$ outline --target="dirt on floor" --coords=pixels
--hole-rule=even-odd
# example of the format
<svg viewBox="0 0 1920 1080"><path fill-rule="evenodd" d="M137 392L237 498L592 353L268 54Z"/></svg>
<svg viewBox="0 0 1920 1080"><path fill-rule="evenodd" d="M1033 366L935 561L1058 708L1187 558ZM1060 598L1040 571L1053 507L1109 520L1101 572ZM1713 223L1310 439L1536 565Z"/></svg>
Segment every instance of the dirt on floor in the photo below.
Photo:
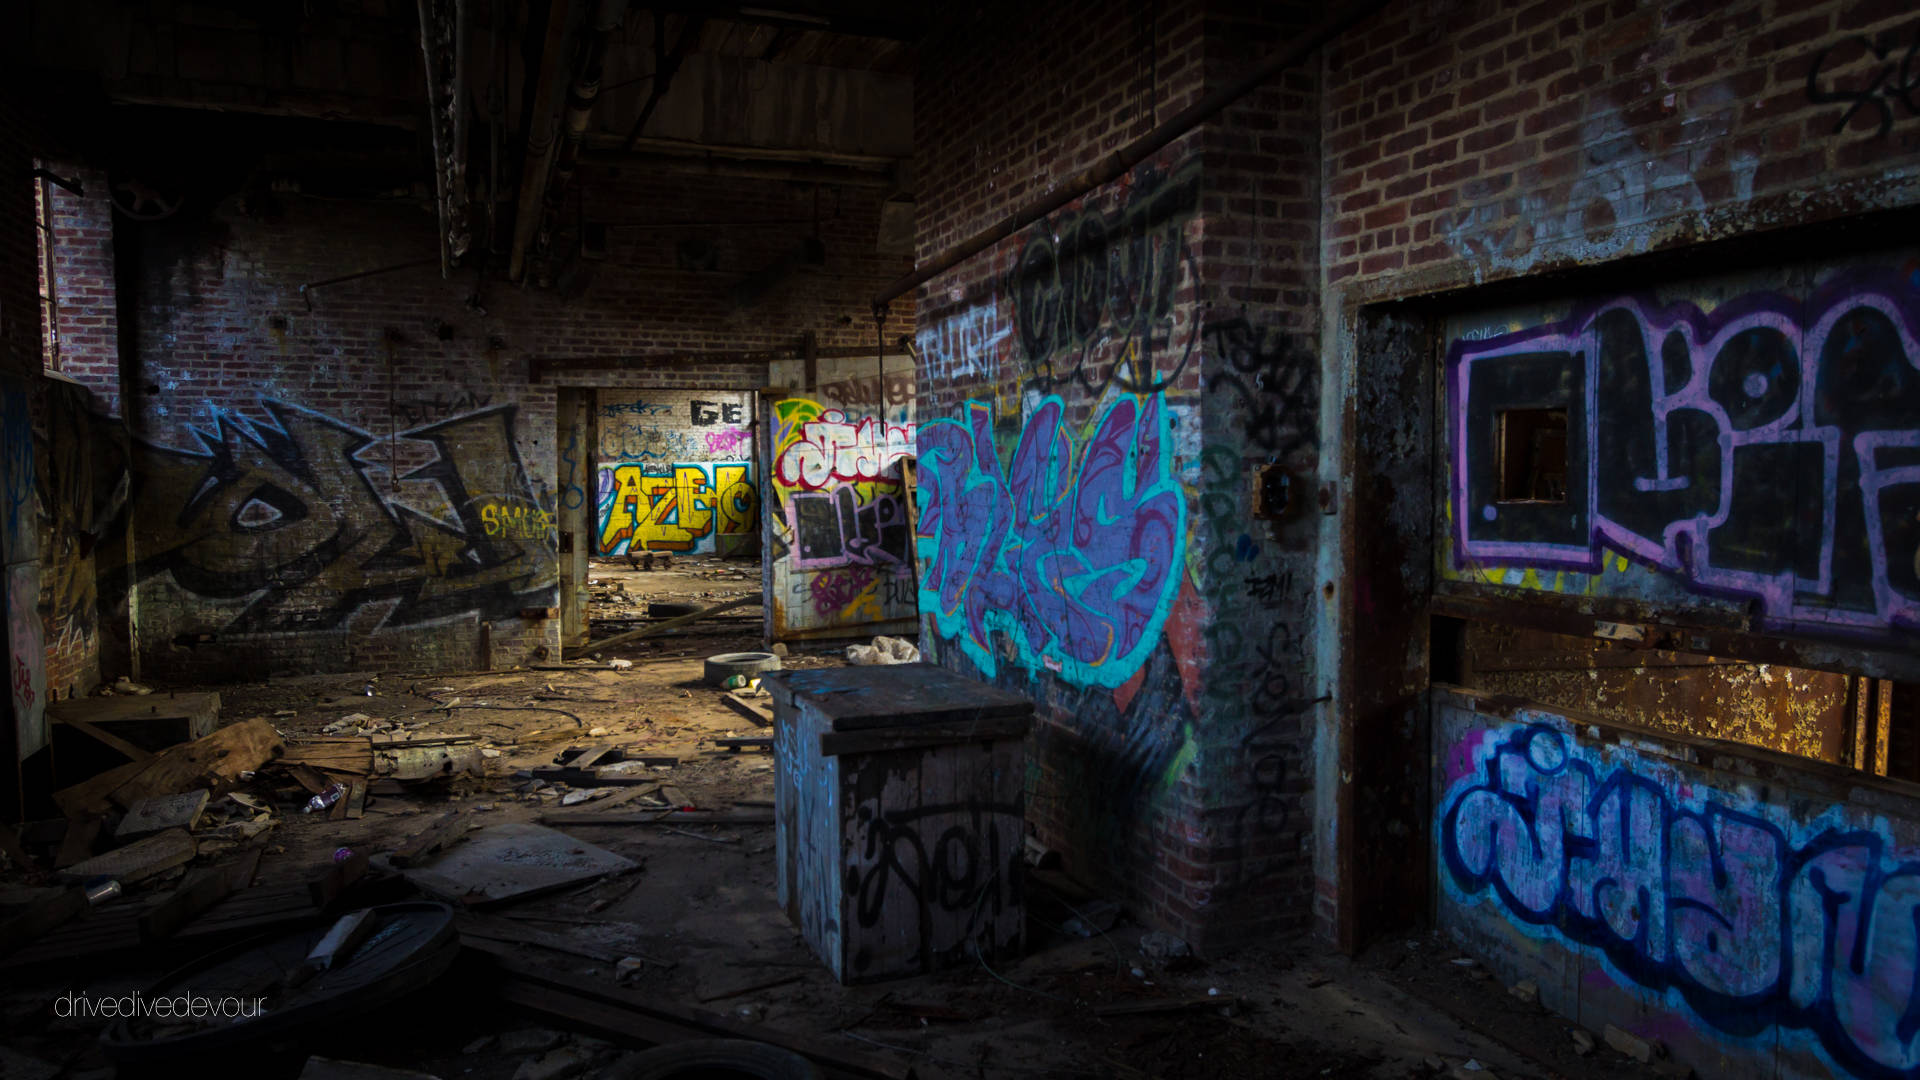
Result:
<svg viewBox="0 0 1920 1080"><path fill-rule="evenodd" d="M483 776L368 798L360 819L335 820L277 805L256 882L302 881L342 850L389 852L451 809L469 810L484 824L537 821L640 863L639 871L493 910L545 942L505 946L541 970L589 985L613 985L619 958L632 956L629 986L647 994L910 1065L919 1077L1202 1077L1609 1076L1641 1068L1605 1051L1579 1057L1563 1023L1511 995L1432 936L1384 942L1355 962L1307 942L1261 945L1203 959L1144 947L1145 931L1122 918L1084 938L1033 912L1027 956L993 966L983 959L932 975L852 987L838 985L776 904L772 825L726 824L674 828L586 823L587 818L641 805L652 784L631 784L578 806L562 806L566 792L526 779L567 746L614 744L630 755L678 759L645 771L700 809L769 807L774 794L772 754L716 748L712 739L766 733L701 677L704 656L762 647L757 609L736 622L706 622L656 639L590 651L583 661L491 673L361 672L219 686L224 720L265 716L291 738L315 734L356 713L407 731L480 736L489 752ZM480 984L451 976L408 1007L308 1035L307 1051L474 1080L527 1080L557 1061L577 1075L615 1075L628 1049L494 1000ZM100 965L0 974L0 1076L113 1076L94 1040L104 1022L57 1014L61 994L122 994L160 975L135 951ZM623 629L654 604L714 604L755 592L752 564L676 559L671 571L597 562L593 570L597 638ZM790 651L790 669L844 664L839 651Z"/></svg>

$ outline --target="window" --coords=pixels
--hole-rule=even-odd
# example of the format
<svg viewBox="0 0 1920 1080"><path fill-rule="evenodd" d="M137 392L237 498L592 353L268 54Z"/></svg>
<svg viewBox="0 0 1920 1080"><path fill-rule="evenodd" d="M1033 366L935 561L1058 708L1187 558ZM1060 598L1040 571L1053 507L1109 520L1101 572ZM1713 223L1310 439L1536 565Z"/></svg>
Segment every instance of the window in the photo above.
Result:
<svg viewBox="0 0 1920 1080"><path fill-rule="evenodd" d="M61 369L58 312L50 184L44 163L37 161L34 173L37 239L39 262L38 284L43 345L43 360L46 370L57 371Z"/></svg>
<svg viewBox="0 0 1920 1080"><path fill-rule="evenodd" d="M1567 493L1567 409L1515 409L1500 412L1497 447L1499 486L1497 499L1501 502L1566 502Z"/></svg>

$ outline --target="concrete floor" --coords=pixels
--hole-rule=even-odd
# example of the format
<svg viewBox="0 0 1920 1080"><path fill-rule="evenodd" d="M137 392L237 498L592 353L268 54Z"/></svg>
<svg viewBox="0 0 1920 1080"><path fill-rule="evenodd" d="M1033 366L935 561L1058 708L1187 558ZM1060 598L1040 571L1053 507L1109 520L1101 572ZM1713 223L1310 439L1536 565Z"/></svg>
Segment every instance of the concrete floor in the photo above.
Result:
<svg viewBox="0 0 1920 1080"><path fill-rule="evenodd" d="M771 825L710 826L678 834L649 827L565 824L566 815L609 812L606 800L564 810L515 789L512 771L548 763L558 745L529 737L574 721L548 709L564 709L635 753L679 756L681 764L657 772L702 808L772 799L773 761L767 753L719 751L707 739L760 732L701 681L701 658L712 653L759 648L759 628L749 621L605 651L601 659L575 668L452 676L394 672L358 673L222 687L225 719L270 715L287 732L314 732L351 711L404 721L435 717L434 731L479 733L501 751L484 780L463 781L441 797L374 797L360 820L334 821L288 812L270 834L258 881L297 880L339 848L389 850L450 807L469 808L487 824L547 817L550 826L643 863L642 871L601 885L517 903L496 914L591 954L650 958L635 985L671 1000L910 1061L921 1077L1055 1076L1198 1077L1610 1076L1643 1068L1608 1053L1576 1057L1565 1025L1511 996L1432 937L1387 941L1354 962L1309 942L1279 943L1170 964L1151 962L1141 950L1142 930L1123 919L1108 932L1084 940L1034 922L1030 955L992 971L982 964L894 982L849 988L837 985L776 906ZM447 982L415 1015L383 1018L388 1030L319 1036L321 1052L475 1080L509 1080L539 1054L510 1051L501 1033L551 1025L470 996ZM47 1003L64 990L123 991L153 977L133 957L123 969L74 987L49 981L5 987L4 1045L77 1075L107 1075L87 1023L48 1020ZM758 586L733 576L753 564L680 561L671 573L595 564L596 616L640 615L651 600L714 604ZM528 960L586 981L614 981L612 965L559 951L516 945ZM1222 1004L1186 1011L1101 1017L1099 1006L1213 995ZM620 1049L570 1034L562 1044L596 1076L618 1065ZM531 711L434 710L452 699ZM795 668L843 663L831 652L791 656ZM614 658L634 660L629 670L608 668Z"/></svg>

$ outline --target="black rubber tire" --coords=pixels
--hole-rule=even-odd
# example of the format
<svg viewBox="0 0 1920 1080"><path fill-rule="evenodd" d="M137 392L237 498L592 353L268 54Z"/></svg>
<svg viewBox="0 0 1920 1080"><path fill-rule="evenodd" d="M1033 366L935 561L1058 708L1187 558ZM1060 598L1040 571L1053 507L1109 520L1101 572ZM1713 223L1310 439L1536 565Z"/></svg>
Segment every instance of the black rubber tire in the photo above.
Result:
<svg viewBox="0 0 1920 1080"><path fill-rule="evenodd" d="M628 1058L613 1074L621 1080L759 1080L823 1080L824 1074L806 1058L771 1044L741 1039L697 1039L660 1046Z"/></svg>
<svg viewBox="0 0 1920 1080"><path fill-rule="evenodd" d="M771 652L738 652L718 654L705 659L704 666L704 680L711 685L721 685L730 677L736 675L753 676L782 669L782 660Z"/></svg>

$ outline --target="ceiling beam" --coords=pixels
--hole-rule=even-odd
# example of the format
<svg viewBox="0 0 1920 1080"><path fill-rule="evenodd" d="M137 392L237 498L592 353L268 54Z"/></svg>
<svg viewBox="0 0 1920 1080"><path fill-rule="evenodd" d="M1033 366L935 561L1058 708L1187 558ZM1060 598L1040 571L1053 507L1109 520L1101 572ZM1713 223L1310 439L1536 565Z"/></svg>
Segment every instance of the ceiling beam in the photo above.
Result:
<svg viewBox="0 0 1920 1080"><path fill-rule="evenodd" d="M917 19L835 11L833 4L814 0L766 0L762 3L721 0L660 0L646 7L659 12L860 37L906 42L916 41L925 33L925 24Z"/></svg>

